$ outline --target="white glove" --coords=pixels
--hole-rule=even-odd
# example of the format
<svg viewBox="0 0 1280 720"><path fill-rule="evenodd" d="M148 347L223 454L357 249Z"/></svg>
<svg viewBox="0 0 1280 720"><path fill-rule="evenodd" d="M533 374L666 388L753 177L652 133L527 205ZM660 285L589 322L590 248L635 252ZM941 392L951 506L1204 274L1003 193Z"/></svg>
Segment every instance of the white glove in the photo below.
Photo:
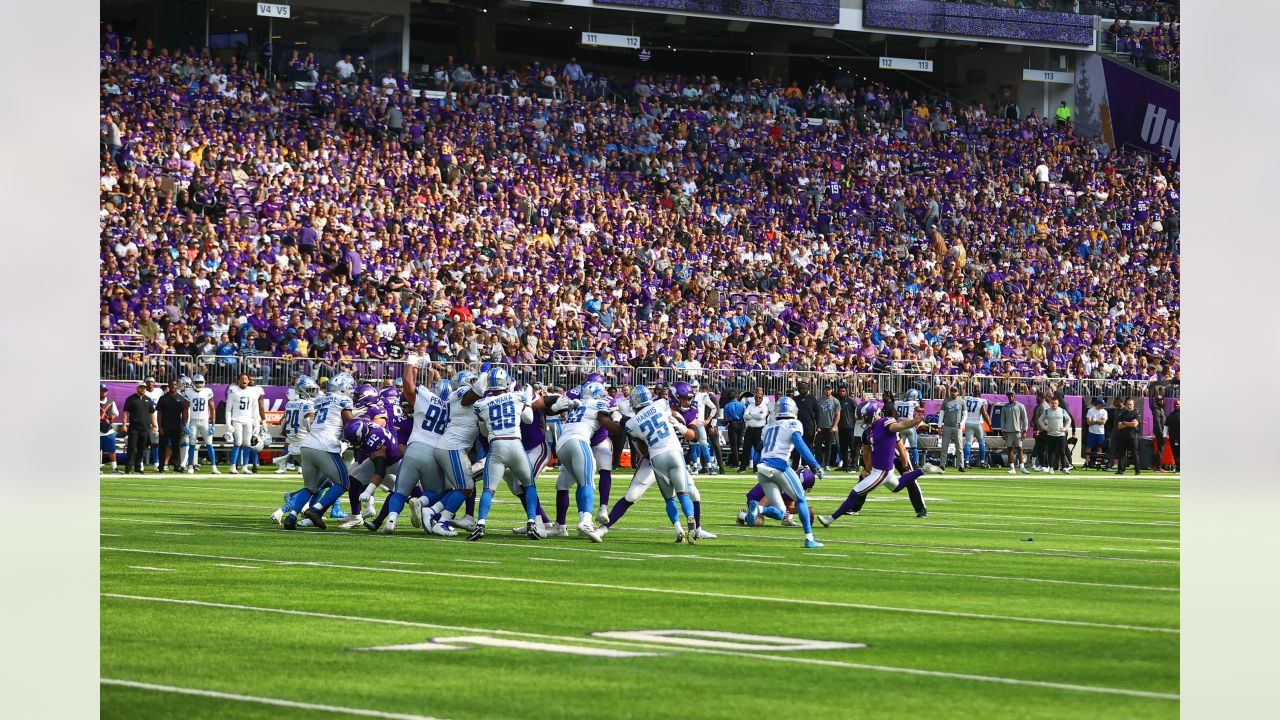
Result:
<svg viewBox="0 0 1280 720"><path fill-rule="evenodd" d="M377 486L371 484L367 484L366 487L359 497L362 504L370 502Z"/></svg>
<svg viewBox="0 0 1280 720"><path fill-rule="evenodd" d="M488 389L488 373L486 372L480 374L476 381L472 385L473 391L478 395L482 396L486 394Z"/></svg>
<svg viewBox="0 0 1280 720"><path fill-rule="evenodd" d="M558 413L568 409L578 409L581 405L581 401L576 399L572 399L562 395L553 405L551 409L552 413Z"/></svg>

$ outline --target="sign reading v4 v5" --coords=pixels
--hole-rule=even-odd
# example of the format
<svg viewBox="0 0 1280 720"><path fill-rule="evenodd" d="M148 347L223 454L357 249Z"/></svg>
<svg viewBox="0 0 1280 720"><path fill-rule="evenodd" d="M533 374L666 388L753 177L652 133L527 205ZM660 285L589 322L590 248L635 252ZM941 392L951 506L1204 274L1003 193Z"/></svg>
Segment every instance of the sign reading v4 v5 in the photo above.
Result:
<svg viewBox="0 0 1280 720"><path fill-rule="evenodd" d="M257 15L278 19L291 19L291 7L287 4L257 2Z"/></svg>

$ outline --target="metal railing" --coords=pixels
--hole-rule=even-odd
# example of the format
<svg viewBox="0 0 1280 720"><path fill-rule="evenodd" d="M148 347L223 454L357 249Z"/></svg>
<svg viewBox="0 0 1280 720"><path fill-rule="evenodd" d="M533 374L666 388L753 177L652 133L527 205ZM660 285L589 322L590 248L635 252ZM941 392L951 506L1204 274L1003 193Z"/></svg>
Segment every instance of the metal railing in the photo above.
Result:
<svg viewBox="0 0 1280 720"><path fill-rule="evenodd" d="M719 393L725 391L752 392L759 386L770 396L794 393L803 382L815 394L821 395L827 387L847 386L854 395L877 396L889 391L899 398L913 388L925 399L943 399L952 385L959 383L964 393L1002 394L1012 391L1023 395L1059 390L1065 394L1091 397L1141 396L1153 381L1108 379L1046 378L958 375L917 372L883 373L825 372L821 371L611 366L599 367L586 363L492 363L504 367L516 381L569 388L583 382L589 374L600 373L614 387L697 381L702 390ZM361 382L377 383L402 376L406 360L348 359L344 361L270 356L146 355L122 351L100 351L101 379L111 381L133 381L153 375L160 384L184 374L202 373L209 383L234 383L240 373L247 373L260 385L288 385L304 374L319 378L350 371ZM440 364L448 377L465 368L479 371L480 363L449 362ZM1166 384L1168 397L1179 396L1178 384Z"/></svg>

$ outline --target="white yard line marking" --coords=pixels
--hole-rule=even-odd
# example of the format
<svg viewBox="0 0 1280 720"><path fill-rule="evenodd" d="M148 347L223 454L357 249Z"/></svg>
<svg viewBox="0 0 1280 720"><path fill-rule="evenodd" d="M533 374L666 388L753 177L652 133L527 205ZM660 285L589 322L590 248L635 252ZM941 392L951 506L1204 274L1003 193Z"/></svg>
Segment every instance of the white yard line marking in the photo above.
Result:
<svg viewBox="0 0 1280 720"><path fill-rule="evenodd" d="M960 551L936 550L926 550L926 552L936 554L964 555L974 555L977 553Z"/></svg>
<svg viewBox="0 0 1280 720"><path fill-rule="evenodd" d="M259 569L262 567L259 565L246 565L223 563L215 563L216 566L221 567L231 568L238 569Z"/></svg>
<svg viewBox="0 0 1280 720"><path fill-rule="evenodd" d="M180 532L166 531L155 531L155 534L167 535L186 536L193 536L193 533Z"/></svg>
<svg viewBox="0 0 1280 720"><path fill-rule="evenodd" d="M100 533L101 538L102 537L120 537L120 535L111 533L104 533Z"/></svg>
<svg viewBox="0 0 1280 720"><path fill-rule="evenodd" d="M531 561L552 562L569 563L573 560L565 559L555 558L533 557L526 558Z"/></svg>
<svg viewBox="0 0 1280 720"><path fill-rule="evenodd" d="M497 561L484 560L470 559L455 559L455 562L467 563L484 564L501 564Z"/></svg>
<svg viewBox="0 0 1280 720"><path fill-rule="evenodd" d="M524 578L450 573L437 571L374 567L312 561L286 561L261 558L164 551L135 548L103 547L107 551L179 557L193 557L218 560L260 562L335 569L408 574L505 583L518 583L578 588L587 588L625 592L716 598L759 602L893 612L930 616L963 618L986 621L1057 625L1064 626L1157 633L1180 634L1179 628L1118 624L1066 619L1000 615L896 606L884 606L861 603L700 591L643 586L561 581L539 578ZM567 560L529 557L530 560L571 562Z"/></svg>
<svg viewBox="0 0 1280 720"><path fill-rule="evenodd" d="M406 562L402 561L388 560L379 560L376 562L393 565L414 566L418 566L423 565L420 563Z"/></svg>
<svg viewBox="0 0 1280 720"><path fill-rule="evenodd" d="M1150 552L1146 549L1126 548L1100 547L1099 550L1113 551L1126 552L1145 553Z"/></svg>
<svg viewBox="0 0 1280 720"><path fill-rule="evenodd" d="M737 553L737 557L754 558L774 560L783 560L784 558L780 556L775 556L755 554Z"/></svg>
<svg viewBox="0 0 1280 720"><path fill-rule="evenodd" d="M1181 588L1069 580L1023 576L1005 576L999 575L835 565L822 565L810 563L751 560L693 554L653 553L613 550L595 550L588 547L573 547L547 543L541 549L550 551L567 552L624 554L653 559L665 559L698 560L729 563L747 563L783 567L795 567L846 572L865 572L887 574L966 578L996 581L1025 582L1130 590L1179 593ZM189 521L152 520L130 518L115 518L103 516L101 520L136 523L193 524ZM527 546L516 544L487 543L477 547L519 551L527 550ZM352 537L375 537L371 534L351 534L338 532L330 534L314 533L311 537L347 538ZM395 536L408 541L442 542L446 540L404 534ZM902 553L862 551L866 554L908 556ZM459 559L455 561L489 564L498 564L494 561ZM856 544L883 545L887 547L900 547L896 545L851 541L844 541ZM230 530L228 534L269 534ZM202 524L208 527L240 527L229 525ZM792 542L796 538L782 538ZM779 536L761 536L777 539ZM1061 557L1057 555L1044 555L1048 557ZM989 552L1005 552L994 549ZM284 533L274 533L280 537Z"/></svg>
<svg viewBox="0 0 1280 720"><path fill-rule="evenodd" d="M100 678L101 685L125 687L161 692L261 704L295 709L379 718L386 720L439 720L428 716L394 713L375 710L292 701L276 698L253 696L191 688L180 687L108 678Z"/></svg>
<svg viewBox="0 0 1280 720"><path fill-rule="evenodd" d="M600 556L605 559L627 561L634 561L643 562L645 558L631 557L604 553Z"/></svg>
<svg viewBox="0 0 1280 720"><path fill-rule="evenodd" d="M890 666L885 666L779 655L774 655L694 648L683 648L684 652L730 656L768 662L785 662L862 670L984 682L1101 694L1109 694L1163 700L1179 700L1178 694L1050 682ZM217 603L193 600L103 593L105 597L117 599L199 606L209 608L271 613L347 621L359 621L404 626L558 640L565 640L567 637L509 631L446 626L386 619L349 616L274 608ZM618 647L638 647L650 649L670 649L647 644L598 640L594 638L573 638L573 642L586 642Z"/></svg>
<svg viewBox="0 0 1280 720"><path fill-rule="evenodd" d="M258 531L246 531L232 530L228 532L231 534L252 535L261 535L266 533Z"/></svg>
<svg viewBox="0 0 1280 720"><path fill-rule="evenodd" d="M165 568L149 566L144 566L130 565L129 568L134 569L151 571L168 572L173 571L173 568Z"/></svg>
<svg viewBox="0 0 1280 720"><path fill-rule="evenodd" d="M807 557L828 557L849 558L849 555L832 553L811 553L806 554Z"/></svg>
<svg viewBox="0 0 1280 720"><path fill-rule="evenodd" d="M1158 546L1153 549L1159 550L1170 551L1175 551L1180 552L1180 548L1178 547Z"/></svg>

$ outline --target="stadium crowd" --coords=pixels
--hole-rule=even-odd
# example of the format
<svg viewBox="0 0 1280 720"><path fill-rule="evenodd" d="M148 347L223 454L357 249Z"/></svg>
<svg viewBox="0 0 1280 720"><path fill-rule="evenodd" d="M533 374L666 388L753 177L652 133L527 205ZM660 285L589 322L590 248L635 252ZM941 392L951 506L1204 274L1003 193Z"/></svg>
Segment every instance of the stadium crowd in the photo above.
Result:
<svg viewBox="0 0 1280 720"><path fill-rule="evenodd" d="M1179 167L1169 159L1113 149L1031 111L1019 117L870 83L796 85L704 77L639 77L612 93L575 63L561 69L472 67L451 60L442 69L451 93L441 100L414 96L406 76L316 66L314 89L266 82L256 70L193 48L176 52L112 35L101 51L101 332L141 334L149 354L396 359L423 348L436 360L539 362L560 350L592 351L596 365L774 369L1178 380L1179 371Z"/></svg>
<svg viewBox="0 0 1280 720"><path fill-rule="evenodd" d="M1152 28L1134 28L1130 22L1117 19L1105 31L1103 41L1106 48L1122 55L1127 55L1134 66L1142 67L1150 72L1178 83L1180 76L1180 25L1160 23Z"/></svg>

